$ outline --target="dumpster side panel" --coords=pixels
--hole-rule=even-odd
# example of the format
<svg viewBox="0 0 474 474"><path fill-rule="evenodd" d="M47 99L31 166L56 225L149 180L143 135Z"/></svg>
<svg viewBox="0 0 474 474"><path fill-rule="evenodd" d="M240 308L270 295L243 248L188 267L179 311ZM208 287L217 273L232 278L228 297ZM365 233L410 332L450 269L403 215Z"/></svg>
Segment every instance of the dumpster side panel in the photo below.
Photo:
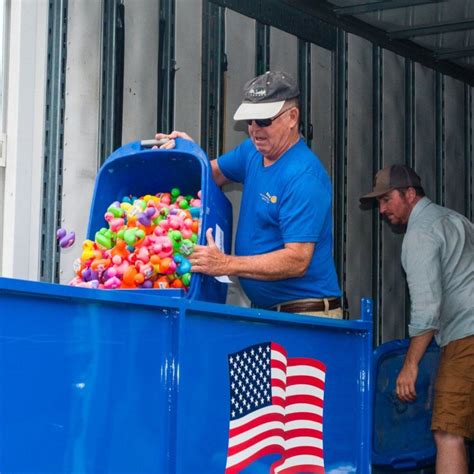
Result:
<svg viewBox="0 0 474 474"><path fill-rule="evenodd" d="M0 401L0 471L5 472L28 472L41 473L64 472L140 472L145 473L168 472L168 391L172 360L172 328L177 312L157 307L154 311L138 306L64 297L43 297L33 294L0 291L0 378L1 382Z"/></svg>
<svg viewBox="0 0 474 474"><path fill-rule="evenodd" d="M364 474L370 472L372 329L370 305L362 309L362 320L343 321L251 309L163 296L158 292L138 292L95 290L0 278L0 472L67 473L137 473L146 474L223 473L226 466L231 408L229 355L268 343L282 350L284 361L284 398L306 396L300 385L308 385L311 370L319 375L307 401L297 400L296 404L309 404L318 419L308 419L317 425L316 450L322 450L327 474L338 472ZM256 459L239 471L246 473L269 472L270 465L281 457L278 453ZM306 370L296 374L290 372L300 364ZM267 367L273 380L273 365ZM285 432L290 429L285 418ZM299 450L299 438L294 447Z"/></svg>
<svg viewBox="0 0 474 474"><path fill-rule="evenodd" d="M287 351L288 358L311 358L326 364L326 385L324 391L323 445L326 473L337 472L364 474L369 471L369 456L370 444L368 423L370 416L369 386L370 382L368 369L371 363L371 330L348 326L347 321L341 325L325 325L320 319L279 313L278 319L274 317L275 313L267 312L272 317L250 320L227 307L220 316L201 310L188 310L180 335L180 386L177 411L177 473L193 472L220 473L225 471L229 434L229 419L231 408L228 356L251 346L272 342L279 344ZM267 455L256 460L240 472L251 473L268 473L270 465L281 456Z"/></svg>

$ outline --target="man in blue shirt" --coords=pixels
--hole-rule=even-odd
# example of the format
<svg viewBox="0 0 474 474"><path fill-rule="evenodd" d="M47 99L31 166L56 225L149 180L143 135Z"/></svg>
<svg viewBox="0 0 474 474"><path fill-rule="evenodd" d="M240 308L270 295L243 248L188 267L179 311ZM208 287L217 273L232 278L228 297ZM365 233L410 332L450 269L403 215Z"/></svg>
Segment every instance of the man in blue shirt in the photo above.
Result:
<svg viewBox="0 0 474 474"><path fill-rule="evenodd" d="M413 401L416 397L416 384L419 363L434 335L441 348L442 353L436 381L432 422L431 426L437 447L436 471L445 474L463 474L468 472L465 439L474 439L474 225L465 217L449 209L436 205L425 197L420 178L413 169L402 165L392 165L378 172L376 176L374 190L361 198L361 202L377 199L380 212L392 225L408 225L403 242L401 260L405 271L411 298L411 314L409 327L410 345L401 371L397 379L396 390L398 397L405 402Z"/></svg>
<svg viewBox="0 0 474 474"><path fill-rule="evenodd" d="M329 177L322 164L301 138L299 131L299 89L293 78L285 72L270 71L249 81L244 87L244 100L234 115L234 120L246 120L250 137L233 150L211 162L214 180L220 186L232 182L243 182L243 193L234 255L225 255L215 245L211 230L206 231L208 246L197 246L190 258L192 271L213 275L239 276L242 287L254 306L273 310L342 318L339 287L332 254L332 217L331 213L332 189ZM172 140L163 147L172 147L174 138L191 138L182 132L174 132L168 135L157 134L157 139L168 138Z"/></svg>

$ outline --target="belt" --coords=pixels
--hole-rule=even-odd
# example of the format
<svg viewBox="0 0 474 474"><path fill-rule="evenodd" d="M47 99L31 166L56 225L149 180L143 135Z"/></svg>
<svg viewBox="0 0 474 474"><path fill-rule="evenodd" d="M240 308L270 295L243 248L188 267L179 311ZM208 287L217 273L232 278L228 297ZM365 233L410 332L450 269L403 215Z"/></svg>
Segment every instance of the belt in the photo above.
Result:
<svg viewBox="0 0 474 474"><path fill-rule="evenodd" d="M336 309L341 307L341 303L339 298L326 298L324 299L308 301L297 301L289 303L284 303L276 305L269 309L276 311L294 313L313 312L331 310ZM327 307L325 304L325 299L327 303Z"/></svg>

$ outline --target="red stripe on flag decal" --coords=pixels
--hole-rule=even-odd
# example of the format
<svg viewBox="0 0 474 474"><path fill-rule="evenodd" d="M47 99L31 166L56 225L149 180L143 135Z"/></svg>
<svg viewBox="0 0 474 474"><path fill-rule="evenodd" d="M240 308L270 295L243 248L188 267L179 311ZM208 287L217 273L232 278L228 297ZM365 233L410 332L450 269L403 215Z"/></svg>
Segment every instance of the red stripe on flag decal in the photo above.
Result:
<svg viewBox="0 0 474 474"><path fill-rule="evenodd" d="M279 436L284 437L284 428L279 429L270 429L258 434L247 440L233 447L229 447L228 452L228 456L231 456L252 446L259 442L264 440L272 436Z"/></svg>
<svg viewBox="0 0 474 474"><path fill-rule="evenodd" d="M318 439L322 439L322 431L314 429L302 428L297 428L297 429L286 431L285 436L286 439L291 439L297 437L305 437Z"/></svg>
<svg viewBox="0 0 474 474"><path fill-rule="evenodd" d="M286 357L287 357L287 352L284 347L277 343L273 342L271 342L271 349L277 351L281 353Z"/></svg>
<svg viewBox="0 0 474 474"><path fill-rule="evenodd" d="M286 406L294 404L310 404L319 407L323 408L323 400L315 396L305 395L291 395L293 396L288 396L286 399Z"/></svg>
<svg viewBox="0 0 474 474"><path fill-rule="evenodd" d="M288 360L291 361L291 365L293 366L297 365L313 367L320 370L323 372L327 371L326 370L326 365L320 361L314 359L306 358L292 358Z"/></svg>
<svg viewBox="0 0 474 474"><path fill-rule="evenodd" d="M280 397L274 396L273 395L272 400L273 405L279 406L280 407L284 407L285 405L285 399Z"/></svg>
<svg viewBox="0 0 474 474"><path fill-rule="evenodd" d="M271 362L271 368L283 370L281 371L286 372L286 366L282 361L273 359Z"/></svg>
<svg viewBox="0 0 474 474"><path fill-rule="evenodd" d="M324 390L325 382L312 376L304 375L298 376L287 376L287 385L307 385L315 387Z"/></svg>
<svg viewBox="0 0 474 474"><path fill-rule="evenodd" d="M275 387L280 388L284 390L285 390L286 386L286 383L282 380L274 378L272 378L272 386Z"/></svg>
<svg viewBox="0 0 474 474"><path fill-rule="evenodd" d="M317 422L318 423L322 423L323 421L323 416L312 413L306 412L305 415L305 419L309 421ZM301 414L299 413L286 413L284 418L286 423L293 421L297 421L301 420Z"/></svg>
<svg viewBox="0 0 474 474"><path fill-rule="evenodd" d="M230 438L234 437L263 424L274 421L279 421L283 422L285 418L283 414L272 413L263 415L235 428L231 428L229 434L230 434Z"/></svg>
<svg viewBox="0 0 474 474"><path fill-rule="evenodd" d="M308 455L317 457L322 458L323 454L323 450L319 448L313 447L299 447L297 448L293 448L286 450L285 451L285 459L287 459L298 456L303 455Z"/></svg>

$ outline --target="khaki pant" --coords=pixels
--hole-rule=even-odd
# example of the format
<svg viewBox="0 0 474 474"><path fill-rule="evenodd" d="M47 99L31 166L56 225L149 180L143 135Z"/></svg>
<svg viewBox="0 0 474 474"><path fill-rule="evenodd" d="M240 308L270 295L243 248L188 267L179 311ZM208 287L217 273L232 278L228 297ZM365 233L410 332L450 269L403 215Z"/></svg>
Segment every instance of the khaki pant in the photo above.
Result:
<svg viewBox="0 0 474 474"><path fill-rule="evenodd" d="M472 439L474 439L474 335L450 342L447 346L443 347L435 387L435 394L431 430L438 430Z"/></svg>
<svg viewBox="0 0 474 474"><path fill-rule="evenodd" d="M335 308L335 309L324 311L314 312L310 312L298 313L300 314L314 316L324 317L336 319L343 319L343 312L342 308Z"/></svg>

